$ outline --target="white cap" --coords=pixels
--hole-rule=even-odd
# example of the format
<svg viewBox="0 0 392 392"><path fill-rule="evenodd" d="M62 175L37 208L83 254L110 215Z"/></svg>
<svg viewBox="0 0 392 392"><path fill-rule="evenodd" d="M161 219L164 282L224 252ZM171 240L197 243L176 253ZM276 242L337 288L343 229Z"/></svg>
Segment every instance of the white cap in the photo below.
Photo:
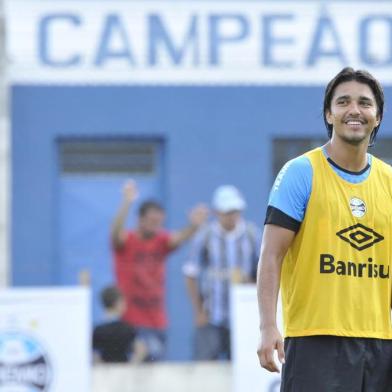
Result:
<svg viewBox="0 0 392 392"><path fill-rule="evenodd" d="M219 212L225 213L231 211L241 211L245 209L246 203L242 195L239 190L235 187L231 185L222 185L217 188L213 194L212 205L215 210Z"/></svg>

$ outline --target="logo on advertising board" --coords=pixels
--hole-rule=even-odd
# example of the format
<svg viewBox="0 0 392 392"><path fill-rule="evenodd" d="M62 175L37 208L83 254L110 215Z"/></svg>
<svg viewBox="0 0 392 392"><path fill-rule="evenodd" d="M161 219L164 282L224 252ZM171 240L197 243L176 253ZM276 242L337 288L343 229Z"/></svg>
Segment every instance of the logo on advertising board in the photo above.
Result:
<svg viewBox="0 0 392 392"><path fill-rule="evenodd" d="M52 376L52 369L48 353L37 339L29 335L18 332L0 332L0 392L48 392Z"/></svg>

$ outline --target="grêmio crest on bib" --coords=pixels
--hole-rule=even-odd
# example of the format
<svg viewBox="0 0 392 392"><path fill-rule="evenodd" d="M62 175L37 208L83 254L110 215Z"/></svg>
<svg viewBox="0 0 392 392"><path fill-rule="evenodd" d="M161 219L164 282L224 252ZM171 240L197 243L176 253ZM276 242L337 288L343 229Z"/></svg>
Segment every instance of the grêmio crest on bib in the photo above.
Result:
<svg viewBox="0 0 392 392"><path fill-rule="evenodd" d="M350 199L349 203L351 211L354 217L360 218L364 216L366 214L367 208L366 210L366 205L364 201L357 197L354 197Z"/></svg>

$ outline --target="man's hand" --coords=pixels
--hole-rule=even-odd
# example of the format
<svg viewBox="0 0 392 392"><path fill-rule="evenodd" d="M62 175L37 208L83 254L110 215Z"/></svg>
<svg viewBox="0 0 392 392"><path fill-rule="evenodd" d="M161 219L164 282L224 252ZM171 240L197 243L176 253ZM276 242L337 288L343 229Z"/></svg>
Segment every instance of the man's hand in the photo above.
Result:
<svg viewBox="0 0 392 392"><path fill-rule="evenodd" d="M123 194L125 202L129 204L133 203L137 198L139 194L137 186L135 181L133 180L128 180L124 185L123 190Z"/></svg>
<svg viewBox="0 0 392 392"><path fill-rule="evenodd" d="M183 229L176 232L172 233L170 237L170 241L169 245L171 249L175 249L179 246L185 241L192 237L202 224L207 220L208 216L208 209L205 205L201 204L193 208L189 214L189 218L190 224Z"/></svg>
<svg viewBox="0 0 392 392"><path fill-rule="evenodd" d="M207 312L203 309L199 310L198 310L195 317L195 322L197 327L202 327L208 324L209 319L208 316Z"/></svg>
<svg viewBox="0 0 392 392"><path fill-rule="evenodd" d="M115 248L120 248L124 245L125 241L125 233L124 228L129 209L138 196L138 191L137 186L135 181L131 179L126 182L123 186L123 200L117 213L113 221L111 233L112 243Z"/></svg>
<svg viewBox="0 0 392 392"><path fill-rule="evenodd" d="M189 220L192 226L196 227L197 228L199 227L207 221L209 213L209 211L208 207L204 204L200 204L198 205L192 209L189 215Z"/></svg>
<svg viewBox="0 0 392 392"><path fill-rule="evenodd" d="M282 337L279 331L276 327L268 327L262 329L262 337L260 346L257 352L261 366L267 370L271 372L280 372L278 367L274 359L274 351L277 350L280 363L284 364L285 360L284 346Z"/></svg>

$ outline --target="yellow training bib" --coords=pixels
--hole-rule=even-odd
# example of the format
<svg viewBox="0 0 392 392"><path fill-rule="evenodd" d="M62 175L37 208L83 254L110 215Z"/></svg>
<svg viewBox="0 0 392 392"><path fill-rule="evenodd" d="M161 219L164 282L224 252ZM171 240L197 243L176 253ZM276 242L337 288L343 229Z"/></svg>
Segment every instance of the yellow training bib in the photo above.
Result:
<svg viewBox="0 0 392 392"><path fill-rule="evenodd" d="M283 262L281 280L285 336L332 335L341 336L392 339L391 312L391 297L392 259L391 249L392 233L392 168L373 156L370 174L366 180L358 184L349 183L340 177L329 164L320 147L305 154L310 160L313 171L312 190L303 222Z"/></svg>

